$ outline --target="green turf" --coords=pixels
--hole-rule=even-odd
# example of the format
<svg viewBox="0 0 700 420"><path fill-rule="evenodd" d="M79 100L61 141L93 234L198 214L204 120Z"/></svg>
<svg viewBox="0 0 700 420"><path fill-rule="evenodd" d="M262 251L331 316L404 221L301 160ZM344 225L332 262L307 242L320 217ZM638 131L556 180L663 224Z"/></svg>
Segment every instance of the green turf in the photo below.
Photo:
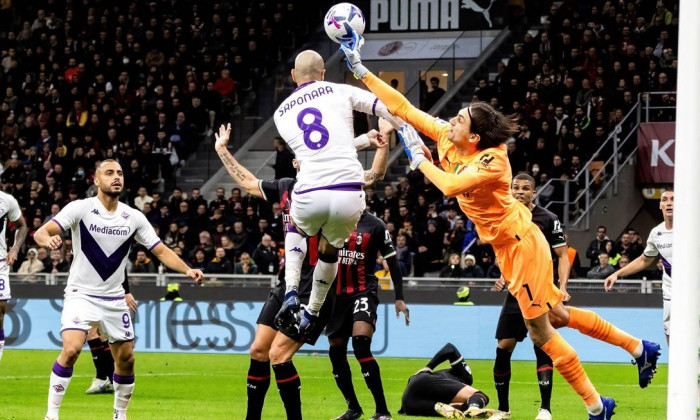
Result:
<svg viewBox="0 0 700 420"><path fill-rule="evenodd" d="M136 353L136 388L128 413L129 420L180 419L241 419L245 418L246 396L245 379L249 357L230 355L203 355ZM0 364L0 419L42 419L45 412L49 372L58 351L20 351L7 348ZM653 385L643 390L637 386L636 366L612 364L584 364L592 380L603 395L616 398L618 406L614 420L633 419L657 420L665 418L667 366L661 366ZM345 410L344 400L335 385L327 357L299 355L294 360L302 379L302 399L305 418L309 420L331 419ZM85 351L77 363L74 376L61 409L61 419L107 419L111 415L113 399L112 395L84 395L94 373L89 351ZM514 419L534 419L539 405L539 395L533 362L514 362L511 386L511 409ZM387 401L394 418L408 418L395 414L400 405L400 398L408 377L425 364L428 360L379 358ZM555 419L586 419L585 410L579 398L557 374L554 380L555 385L552 406ZM492 361L470 361L475 379L475 385L492 397L492 406L496 406L496 396L491 375ZM368 419L374 412L374 404L359 372L358 364L351 358L351 365L355 378L355 387ZM280 398L273 382L267 396L263 419L285 419Z"/></svg>

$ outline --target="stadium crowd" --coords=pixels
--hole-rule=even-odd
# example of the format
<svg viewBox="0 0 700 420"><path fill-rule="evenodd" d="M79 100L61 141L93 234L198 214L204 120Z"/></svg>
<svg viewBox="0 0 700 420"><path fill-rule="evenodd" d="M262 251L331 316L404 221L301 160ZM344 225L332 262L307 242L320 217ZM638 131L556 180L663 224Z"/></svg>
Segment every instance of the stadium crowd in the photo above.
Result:
<svg viewBox="0 0 700 420"><path fill-rule="evenodd" d="M256 113L256 90L273 68L292 54L319 17L300 12L293 2L248 1L212 2L209 8L187 1L134 1L108 5L100 2L48 0L44 2L12 2L11 7L0 9L0 125L0 181L4 190L18 199L31 232L15 270L30 272L66 272L71 262L71 243L68 237L59 253L37 248L31 235L68 202L96 194L92 184L96 162L104 158L118 159L125 171L125 201L144 212L165 244L204 273L275 274L282 263L282 213L278 204L269 205L234 188L229 192L219 187L215 200L205 201L198 189L183 191L177 187L174 172L225 117L237 112ZM542 185L550 178L573 178L590 159L605 160L613 150L596 151L639 98L649 93L675 91L678 35L678 1L638 0L581 2L567 0L553 5L536 34L527 32L513 43L513 55L497 63L495 78L478 80L472 101L486 101L503 112L520 115L520 130L507 145L513 173L528 172ZM455 200L447 198L417 170L378 191L367 189L367 208L385 221L394 239L404 274L452 277L497 277L492 249L478 240L471 221L463 216ZM624 237L607 251L612 267L635 259L628 242L641 240ZM131 271L152 273L158 270L147 250L133 248ZM600 265L599 256L609 246L599 239L595 254L586 253L592 267ZM651 95L653 103L674 105L674 94ZM663 110L653 112L654 120L673 121L675 113Z"/></svg>

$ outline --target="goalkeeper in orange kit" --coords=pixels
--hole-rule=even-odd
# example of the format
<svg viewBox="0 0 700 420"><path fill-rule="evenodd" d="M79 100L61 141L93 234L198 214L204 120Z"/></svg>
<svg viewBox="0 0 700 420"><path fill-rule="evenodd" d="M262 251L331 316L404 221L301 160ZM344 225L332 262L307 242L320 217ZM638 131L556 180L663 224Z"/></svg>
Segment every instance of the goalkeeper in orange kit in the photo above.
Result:
<svg viewBox="0 0 700 420"><path fill-rule="evenodd" d="M541 231L531 220L531 212L510 194L511 174L505 143L516 131L516 121L484 103L475 103L463 109L448 121L437 119L411 105L405 97L368 71L361 62L359 51L363 39L355 33L353 42L341 46L351 70L391 111L412 126L406 125L399 132L413 169L418 169L447 196L456 196L462 210L474 223L480 239L492 245L502 273L509 285L509 290L518 301L532 341L551 357L557 370L584 400L590 420L611 419L616 401L599 395L587 376L574 349L560 336L553 326L568 326L592 337L623 348L635 357L638 368L640 387L645 388L653 378L660 349L658 344L640 340L617 328L591 311L561 305L563 294L551 282L553 267L549 246ZM436 141L442 170L431 163L428 151L413 126ZM503 413L500 418L509 418L509 413Z"/></svg>

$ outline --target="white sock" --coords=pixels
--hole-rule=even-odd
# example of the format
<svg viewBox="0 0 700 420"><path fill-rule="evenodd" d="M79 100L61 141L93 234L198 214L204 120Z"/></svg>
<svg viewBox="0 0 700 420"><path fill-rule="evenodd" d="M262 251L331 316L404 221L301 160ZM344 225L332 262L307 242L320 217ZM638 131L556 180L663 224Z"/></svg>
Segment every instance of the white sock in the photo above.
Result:
<svg viewBox="0 0 700 420"><path fill-rule="evenodd" d="M641 340L640 341L638 345L635 349L632 355L634 358L637 358L641 356L643 351L643 344Z"/></svg>
<svg viewBox="0 0 700 420"><path fill-rule="evenodd" d="M126 411L134 389L134 375L126 376L121 376L116 374L113 375L114 397L114 420L126 420Z"/></svg>
<svg viewBox="0 0 700 420"><path fill-rule="evenodd" d="M319 259L313 273L313 281L311 295L306 309L313 315L317 315L325 301L326 295L337 273L338 267L338 262L330 263L324 262Z"/></svg>
<svg viewBox="0 0 700 420"><path fill-rule="evenodd" d="M5 342L4 338L3 340L0 340L0 361L2 358Z"/></svg>
<svg viewBox="0 0 700 420"><path fill-rule="evenodd" d="M602 400L599 398L597 402L594 404L590 406L586 406L588 413L592 414L593 415L598 415L603 411L603 407Z"/></svg>
<svg viewBox="0 0 700 420"><path fill-rule="evenodd" d="M285 271L286 293L294 289L298 290L300 280L301 270L305 256L307 252L307 242L304 236L295 232L288 232L285 236Z"/></svg>
<svg viewBox="0 0 700 420"><path fill-rule="evenodd" d="M58 419L59 410L69 384L70 384L73 371L72 367L67 368L62 366L56 361L54 364L50 377L50 381L48 397L48 407L46 416L53 419Z"/></svg>

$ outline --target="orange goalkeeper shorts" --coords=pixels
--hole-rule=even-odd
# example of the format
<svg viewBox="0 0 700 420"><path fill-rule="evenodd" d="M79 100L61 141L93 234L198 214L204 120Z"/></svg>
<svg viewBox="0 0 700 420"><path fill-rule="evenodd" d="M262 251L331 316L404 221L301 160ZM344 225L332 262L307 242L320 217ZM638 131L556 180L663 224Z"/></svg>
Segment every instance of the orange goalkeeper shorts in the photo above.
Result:
<svg viewBox="0 0 700 420"><path fill-rule="evenodd" d="M553 283L553 266L550 247L544 235L535 224L530 223L526 232L517 241L495 250L501 272L509 287L509 292L517 299L524 319L534 319L548 312L562 300L564 295Z"/></svg>

